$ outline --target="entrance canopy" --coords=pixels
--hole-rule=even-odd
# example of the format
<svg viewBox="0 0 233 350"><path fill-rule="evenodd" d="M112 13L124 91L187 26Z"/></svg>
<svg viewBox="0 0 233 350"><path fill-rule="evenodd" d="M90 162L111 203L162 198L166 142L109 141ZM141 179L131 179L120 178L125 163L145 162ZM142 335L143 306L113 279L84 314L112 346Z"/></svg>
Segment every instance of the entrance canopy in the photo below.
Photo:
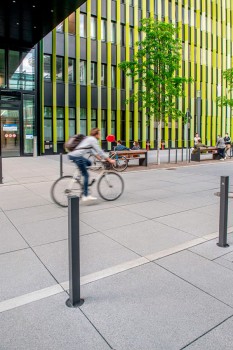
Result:
<svg viewBox="0 0 233 350"><path fill-rule="evenodd" d="M44 1L40 0L0 0L0 46L11 49L26 48L24 49L31 48L36 44L61 22L85 2L85 0L48 0Z"/></svg>

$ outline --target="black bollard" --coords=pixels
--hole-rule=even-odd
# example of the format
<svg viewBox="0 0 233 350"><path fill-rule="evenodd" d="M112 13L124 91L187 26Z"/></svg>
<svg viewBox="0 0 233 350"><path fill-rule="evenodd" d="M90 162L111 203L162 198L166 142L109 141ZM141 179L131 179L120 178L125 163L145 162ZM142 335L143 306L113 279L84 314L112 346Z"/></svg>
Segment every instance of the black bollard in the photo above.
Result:
<svg viewBox="0 0 233 350"><path fill-rule="evenodd" d="M4 183L1 181L3 181L2 172L2 158L0 155L0 184Z"/></svg>
<svg viewBox="0 0 233 350"><path fill-rule="evenodd" d="M63 156L61 152L60 154L60 177L64 176L63 175Z"/></svg>
<svg viewBox="0 0 233 350"><path fill-rule="evenodd" d="M69 259L69 298L66 302L67 307L77 307L83 304L84 300L80 298L80 247L79 240L80 242L79 227L79 197L75 196L68 196L68 237Z"/></svg>
<svg viewBox="0 0 233 350"><path fill-rule="evenodd" d="M170 157L171 149L169 145L168 154L168 162L170 165Z"/></svg>
<svg viewBox="0 0 233 350"><path fill-rule="evenodd" d="M219 229L219 242L216 244L220 247L228 247L227 240L227 232L228 212L228 200L229 180L229 176L221 176L220 183L220 208Z"/></svg>
<svg viewBox="0 0 233 350"><path fill-rule="evenodd" d="M176 146L175 159L175 163L177 163L177 160L178 156L177 158L178 154L178 150Z"/></svg>

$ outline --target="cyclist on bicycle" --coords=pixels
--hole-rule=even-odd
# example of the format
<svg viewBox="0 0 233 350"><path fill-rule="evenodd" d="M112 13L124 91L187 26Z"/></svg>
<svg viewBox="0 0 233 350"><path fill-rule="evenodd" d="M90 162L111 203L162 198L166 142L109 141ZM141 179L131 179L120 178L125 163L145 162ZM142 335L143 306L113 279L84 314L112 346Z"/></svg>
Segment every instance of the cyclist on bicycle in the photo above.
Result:
<svg viewBox="0 0 233 350"><path fill-rule="evenodd" d="M84 202L87 201L95 200L98 198L88 195L88 184L89 176L88 172L87 167L91 165L91 161L84 157L91 151L95 156L98 160L104 159L113 164L115 161L109 158L98 145L98 141L101 137L100 128L93 128L90 133L90 136L85 137L74 150L68 154L69 159L76 163L76 164L84 178L84 191L82 199Z"/></svg>
<svg viewBox="0 0 233 350"><path fill-rule="evenodd" d="M224 140L226 147L226 152L230 147L231 149L231 139L228 134L229 133L226 133L224 139Z"/></svg>

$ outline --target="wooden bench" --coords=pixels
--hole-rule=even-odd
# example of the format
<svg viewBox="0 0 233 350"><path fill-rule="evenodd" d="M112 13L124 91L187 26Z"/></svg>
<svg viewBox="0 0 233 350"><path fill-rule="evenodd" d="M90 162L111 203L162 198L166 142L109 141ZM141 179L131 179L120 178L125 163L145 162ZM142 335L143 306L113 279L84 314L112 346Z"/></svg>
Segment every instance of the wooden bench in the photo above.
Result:
<svg viewBox="0 0 233 350"><path fill-rule="evenodd" d="M121 156L125 156L128 162L131 160L139 159L139 166L148 166L148 151L146 150L124 150L122 151L112 151L111 150L110 155L118 154L117 155Z"/></svg>
<svg viewBox="0 0 233 350"><path fill-rule="evenodd" d="M208 147L199 147L195 153L191 153L191 161L196 161L200 162L202 153L203 154L212 154L214 160L215 159L219 159L218 150L218 148L210 146Z"/></svg>

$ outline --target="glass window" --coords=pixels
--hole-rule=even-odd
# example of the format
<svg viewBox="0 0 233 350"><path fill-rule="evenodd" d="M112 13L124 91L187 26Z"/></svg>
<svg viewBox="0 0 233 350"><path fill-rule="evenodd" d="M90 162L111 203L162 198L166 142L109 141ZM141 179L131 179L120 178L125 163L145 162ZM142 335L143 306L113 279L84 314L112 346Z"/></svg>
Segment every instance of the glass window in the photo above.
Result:
<svg viewBox="0 0 233 350"><path fill-rule="evenodd" d="M130 123L129 128L129 137L130 141L133 141L133 112L129 112L129 125Z"/></svg>
<svg viewBox="0 0 233 350"><path fill-rule="evenodd" d="M91 84L93 85L97 85L97 64L95 62L91 62Z"/></svg>
<svg viewBox="0 0 233 350"><path fill-rule="evenodd" d="M75 108L69 108L69 135L70 137L76 134L76 123L75 112Z"/></svg>
<svg viewBox="0 0 233 350"><path fill-rule="evenodd" d="M76 33L75 22L75 12L73 12L68 18L68 33L70 34L74 34Z"/></svg>
<svg viewBox="0 0 233 350"><path fill-rule="evenodd" d="M51 80L51 55L44 55L44 71L43 75L45 80Z"/></svg>
<svg viewBox="0 0 233 350"><path fill-rule="evenodd" d="M57 141L63 141L64 143L64 108L62 107L57 107Z"/></svg>
<svg viewBox="0 0 233 350"><path fill-rule="evenodd" d="M104 140L106 139L107 133L107 112L106 110L102 110L101 113L101 139Z"/></svg>
<svg viewBox="0 0 233 350"><path fill-rule="evenodd" d="M69 82L74 83L75 81L75 59L73 59L69 58L68 61L68 76Z"/></svg>
<svg viewBox="0 0 233 350"><path fill-rule="evenodd" d="M24 139L24 154L33 153L33 137L35 134L35 96L26 94L24 95L23 96L23 119Z"/></svg>
<svg viewBox="0 0 233 350"><path fill-rule="evenodd" d="M86 15L81 13L80 14L80 37L82 37L86 38Z"/></svg>
<svg viewBox="0 0 233 350"><path fill-rule="evenodd" d="M5 86L5 51L4 49L0 49L0 88L4 88Z"/></svg>
<svg viewBox="0 0 233 350"><path fill-rule="evenodd" d="M80 85L86 85L86 61L80 61Z"/></svg>
<svg viewBox="0 0 233 350"><path fill-rule="evenodd" d="M134 37L133 28L130 28L130 39L129 46L132 47L134 46L133 40L134 42Z"/></svg>
<svg viewBox="0 0 233 350"><path fill-rule="evenodd" d="M111 22L111 42L115 44L116 42L116 24L115 22Z"/></svg>
<svg viewBox="0 0 233 350"><path fill-rule="evenodd" d="M56 27L56 31L59 32L63 33L64 31L64 23L62 22Z"/></svg>
<svg viewBox="0 0 233 350"><path fill-rule="evenodd" d="M87 120L86 109L84 108L80 108L80 133L86 135L87 133Z"/></svg>
<svg viewBox="0 0 233 350"><path fill-rule="evenodd" d="M101 85L103 86L107 86L107 66L106 64L102 64L101 67Z"/></svg>
<svg viewBox="0 0 233 350"><path fill-rule="evenodd" d="M62 57L57 56L56 59L56 77L57 81L64 81L64 58Z"/></svg>
<svg viewBox="0 0 233 350"><path fill-rule="evenodd" d="M106 20L103 20L102 18L101 23L101 39L102 41L106 41L107 39L107 24Z"/></svg>
<svg viewBox="0 0 233 350"><path fill-rule="evenodd" d="M116 111L111 111L111 134L114 135L115 135L116 131Z"/></svg>
<svg viewBox="0 0 233 350"><path fill-rule="evenodd" d="M44 107L44 140L47 141L51 141L53 140L52 133L52 107Z"/></svg>
<svg viewBox="0 0 233 350"><path fill-rule="evenodd" d="M142 132L142 112L139 112L138 117L138 140L141 140Z"/></svg>
<svg viewBox="0 0 233 350"><path fill-rule="evenodd" d="M9 51L9 88L14 89L31 90L35 90L35 51L33 48L30 52Z"/></svg>
<svg viewBox="0 0 233 350"><path fill-rule="evenodd" d="M96 24L97 20L96 22L96 17L91 17L91 26L90 31L91 39L96 39Z"/></svg>
<svg viewBox="0 0 233 350"><path fill-rule="evenodd" d="M91 112L91 128L96 128L97 126L97 111L94 109L92 109Z"/></svg>
<svg viewBox="0 0 233 350"><path fill-rule="evenodd" d="M115 88L116 86L116 68L115 66L111 66L111 84L112 88Z"/></svg>

